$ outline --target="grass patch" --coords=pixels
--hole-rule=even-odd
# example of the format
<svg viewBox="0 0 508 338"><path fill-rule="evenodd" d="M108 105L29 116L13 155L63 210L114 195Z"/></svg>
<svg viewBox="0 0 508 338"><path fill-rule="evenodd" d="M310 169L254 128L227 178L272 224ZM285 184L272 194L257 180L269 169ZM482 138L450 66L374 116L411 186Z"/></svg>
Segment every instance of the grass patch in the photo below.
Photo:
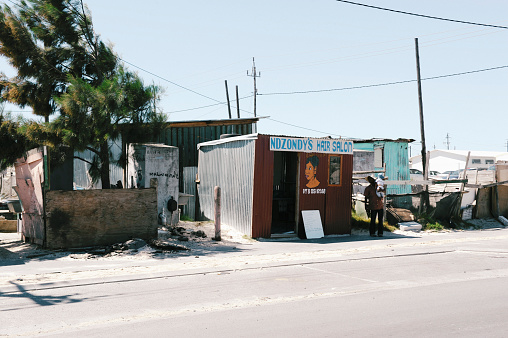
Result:
<svg viewBox="0 0 508 338"><path fill-rule="evenodd" d="M181 221L192 221L194 220L190 217L186 215L181 215L180 218Z"/></svg>
<svg viewBox="0 0 508 338"><path fill-rule="evenodd" d="M357 215L355 211L352 212L351 223L351 228L362 229L369 231L370 223L370 219ZM397 227L389 225L385 220L383 224L385 230L388 231L392 232L398 229L397 228Z"/></svg>

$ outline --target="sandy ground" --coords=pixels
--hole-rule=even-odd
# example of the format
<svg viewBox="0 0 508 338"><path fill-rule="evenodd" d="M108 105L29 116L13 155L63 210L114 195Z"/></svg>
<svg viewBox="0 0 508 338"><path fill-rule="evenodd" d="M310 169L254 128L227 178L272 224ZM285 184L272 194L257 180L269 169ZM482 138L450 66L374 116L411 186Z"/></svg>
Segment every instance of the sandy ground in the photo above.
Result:
<svg viewBox="0 0 508 338"><path fill-rule="evenodd" d="M173 234L168 228L160 228L158 232L159 241L174 246L176 250L168 250L163 247L146 245L136 249L128 249L124 243L118 243L110 247L102 247L71 250L46 250L34 244L23 243L20 239L20 235L16 233L0 233L0 265L2 260L30 259L42 257L56 259L110 259L119 258L144 259L158 255L166 256L171 255L183 256L196 255L206 252L234 249L236 245L256 242L227 225L221 225L221 241L215 240L215 228L213 222L191 222L181 221L177 227L181 236ZM182 237L188 239L183 242Z"/></svg>
<svg viewBox="0 0 508 338"><path fill-rule="evenodd" d="M179 271L223 271L238 270L273 264L292 264L310 259L329 259L386 250L387 245L391 248L426 247L450 242L487 241L493 238L486 230L485 236L470 238L443 238L443 234L468 230L456 230L412 232L395 231L393 235L386 233L386 237L398 235L413 237L422 237L422 242L402 241L396 243L374 240L362 241L362 236L369 237L368 231L356 229L351 234L359 237L360 246L332 247L328 249L311 249L289 252L282 251L249 253L235 254L238 247L263 245L262 241L282 241L286 239L262 239L258 242L227 226L222 226L221 241L214 240L215 230L212 222L180 222L181 232L190 240L182 242L162 229L159 233L159 239L174 245L184 246L190 250L163 250L146 245L138 249L112 250L105 252L104 248L90 249L79 251L51 251L42 249L37 246L24 243L19 239L19 233L0 233L0 265L19 264L23 265L32 260L50 260L64 263L73 261L96 262L100 265L80 265L70 270L53 272L43 271L38 272L27 270L19 274L7 268L0 276L0 287L11 287L15 285L27 287L37 287L46 283L66 282L102 278L128 278L133 276L169 274ZM473 220L471 230L492 229L501 229L505 228L502 224L493 220ZM148 263L169 259L170 264L152 264ZM194 236L197 231L205 232L206 237ZM227 252L232 254L225 255L217 254ZM120 263L112 265L107 263Z"/></svg>
<svg viewBox="0 0 508 338"><path fill-rule="evenodd" d="M197 256L212 252L232 251L240 244L252 244L258 241L248 237L226 225L222 225L221 232L221 241L214 240L215 230L213 222L189 222L181 221L178 225L178 229L181 236L176 235L166 228L159 229L159 240L168 245L175 246L175 250L149 245L128 249L124 243L119 243L111 247L88 248L80 250L61 250L53 251L43 249L36 245L24 243L20 240L20 235L15 233L0 233L0 266L2 260L20 260L35 259L43 257L47 259L78 260L99 259L103 260L122 259L137 259L141 260L153 258ZM502 224L494 219L469 220L468 222L473 225L470 230L503 228ZM458 232L467 230L460 230L448 229L440 231L428 231L410 232L411 237L423 237L450 232ZM363 236L369 236L368 231L363 229L352 229L352 235ZM408 231L395 230L393 234L408 235ZM182 241L182 235L189 240Z"/></svg>

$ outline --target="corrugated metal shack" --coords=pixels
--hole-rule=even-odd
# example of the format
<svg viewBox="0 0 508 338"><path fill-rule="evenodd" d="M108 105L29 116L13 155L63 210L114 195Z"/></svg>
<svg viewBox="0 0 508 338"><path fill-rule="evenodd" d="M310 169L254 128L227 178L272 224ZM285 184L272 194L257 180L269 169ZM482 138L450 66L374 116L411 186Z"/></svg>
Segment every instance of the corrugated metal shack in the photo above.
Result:
<svg viewBox="0 0 508 338"><path fill-rule="evenodd" d="M243 118L241 119L209 120L168 122L164 125L163 130L160 134L154 135L147 140L144 134L142 142L151 142L158 143L179 148L180 178L180 189L184 187L183 172L185 167L197 167L198 160L197 149L197 144L203 142L219 139L221 135L226 134L246 135L252 133L259 118ZM110 141L110 151L114 160L118 160L126 157L127 144L140 142L137 137L131 135L130 130L137 127L134 125L123 125L122 135L115 141ZM97 184L92 184L88 172L89 165L85 162L79 159L74 159L74 182L78 189L101 189L100 179ZM126 174L121 166L110 163L111 183L116 185L117 181L121 181L124 187L127 186L126 181ZM88 150L83 152L75 152L75 156L91 162L93 159L94 154Z"/></svg>
<svg viewBox="0 0 508 338"><path fill-rule="evenodd" d="M214 219L214 186L221 187L221 221L254 238L269 238L276 234L286 234L295 233L300 237L305 238L301 210L319 210L325 235L336 234L351 234L351 201L353 154L353 142L349 140L328 138L320 139L253 134L243 136L233 137L199 144L198 187L201 214L208 219Z"/></svg>
<svg viewBox="0 0 508 338"><path fill-rule="evenodd" d="M220 139L221 135L246 135L254 132L259 118L241 118L239 119L209 120L168 122L165 126L160 134L154 136L150 141L179 148L179 186L180 192L196 196L195 178L197 173L198 159L197 145L200 143ZM199 215L196 212L199 207L198 202L195 197L191 197L187 205L184 207L183 214L197 220ZM126 149L126 144L138 142L136 139L129 139L128 133L123 133L123 148ZM127 129L133 126L126 126Z"/></svg>
<svg viewBox="0 0 508 338"><path fill-rule="evenodd" d="M242 119L209 120L197 121L189 121L169 122L163 132L153 141L167 145L179 147L180 160L180 170L182 171L184 167L192 167L198 165L198 158L197 145L200 143L220 139L220 135L227 134L245 135L253 133L255 124L260 119L256 118Z"/></svg>
<svg viewBox="0 0 508 338"><path fill-rule="evenodd" d="M410 180L408 146L409 143L414 142L414 140L401 138L397 139L354 139L354 148L360 150L374 151L374 170L383 170L386 166L386 171L385 176L390 180ZM411 186L407 185L387 185L387 195L402 195L411 193ZM404 208L411 208L411 196L399 196L401 197L392 196L392 202L393 206Z"/></svg>

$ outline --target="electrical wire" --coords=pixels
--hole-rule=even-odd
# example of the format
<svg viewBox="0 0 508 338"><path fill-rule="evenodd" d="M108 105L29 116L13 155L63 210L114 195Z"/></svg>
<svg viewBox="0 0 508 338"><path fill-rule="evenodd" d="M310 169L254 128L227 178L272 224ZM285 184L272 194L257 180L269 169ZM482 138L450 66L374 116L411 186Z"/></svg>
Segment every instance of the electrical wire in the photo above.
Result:
<svg viewBox="0 0 508 338"><path fill-rule="evenodd" d="M497 28L508 29L508 26L502 26L487 24L473 22L460 20L451 19L432 16L415 13L402 11L370 5L365 4L346 0L336 0L337 2L341 2L361 6L381 10L402 14L410 15L420 17L438 20L465 24L481 26Z"/></svg>
<svg viewBox="0 0 508 338"><path fill-rule="evenodd" d="M173 85L198 95L216 102L224 104L225 103L215 99L195 91L191 89L185 87L174 82L164 78L156 74L144 69L129 62L117 56L118 59L136 68L153 76L169 83Z"/></svg>
<svg viewBox="0 0 508 338"><path fill-rule="evenodd" d="M411 80L406 80L384 83L358 86L328 89L314 90L300 91L286 92L264 93L258 93L257 95L261 96L276 95L282 95L305 94L325 92L340 91L376 87L393 85L414 82L418 81L415 79ZM468 71L457 73L441 75L432 77L423 78L420 80L432 80L442 78L457 76L488 71L500 69L504 68L508 68L508 65L501 66L488 68L478 70Z"/></svg>
<svg viewBox="0 0 508 338"><path fill-rule="evenodd" d="M290 123L277 120L270 117L266 117L268 120L282 124L293 127L298 128L304 130L315 132L331 136L336 136L340 138L352 138L350 137L344 137L346 136L330 133L328 133L321 131L309 128L296 125Z"/></svg>
<svg viewBox="0 0 508 338"><path fill-rule="evenodd" d="M218 103L202 106L191 108L179 110L168 112L170 114L178 113L183 112L189 111L202 109L212 107L214 106L227 104L227 102L221 102L219 103ZM241 100L255 96L252 94L250 95L239 98L239 100ZM235 102L231 100L228 102L233 103Z"/></svg>

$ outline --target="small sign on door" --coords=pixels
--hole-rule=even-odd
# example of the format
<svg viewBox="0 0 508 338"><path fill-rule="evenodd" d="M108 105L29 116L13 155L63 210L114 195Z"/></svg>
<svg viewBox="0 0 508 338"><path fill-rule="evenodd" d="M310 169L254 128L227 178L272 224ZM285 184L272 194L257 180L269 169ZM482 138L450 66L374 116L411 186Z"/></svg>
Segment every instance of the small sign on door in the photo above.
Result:
<svg viewBox="0 0 508 338"><path fill-rule="evenodd" d="M307 239L322 238L324 234L320 214L319 210L302 210L302 215L306 236Z"/></svg>

